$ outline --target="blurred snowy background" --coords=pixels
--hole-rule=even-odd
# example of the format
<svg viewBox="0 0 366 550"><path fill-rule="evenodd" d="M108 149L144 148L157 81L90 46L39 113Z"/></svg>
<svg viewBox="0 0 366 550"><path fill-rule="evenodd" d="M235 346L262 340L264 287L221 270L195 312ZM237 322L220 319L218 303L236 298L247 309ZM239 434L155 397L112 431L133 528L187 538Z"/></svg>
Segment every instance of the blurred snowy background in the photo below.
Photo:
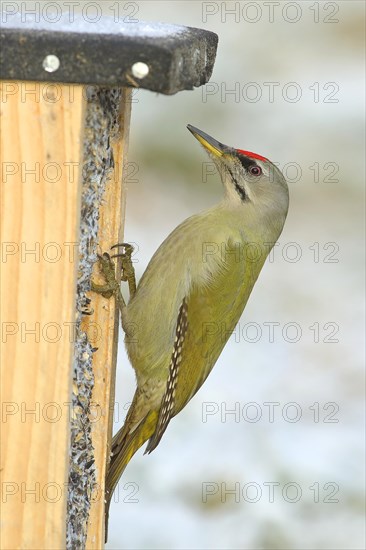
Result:
<svg viewBox="0 0 366 550"><path fill-rule="evenodd" d="M290 211L272 261L265 265L235 334L230 340L208 380L182 413L171 423L157 450L145 458L141 449L126 470L111 508L108 549L364 549L364 373L363 368L364 314L363 291L364 272L363 219L364 188L364 2L232 2L149 1L143 2L101 2L103 13L125 19L167 22L209 29L219 35L218 55L210 84L169 98L138 89L133 96L125 240L138 244L135 267L139 278L158 245L181 220L215 203L222 194L218 176L203 176L207 156L185 127L189 122L228 145L255 151L279 163L290 184ZM134 390L134 375L121 346L117 382L115 431L119 428Z"/></svg>

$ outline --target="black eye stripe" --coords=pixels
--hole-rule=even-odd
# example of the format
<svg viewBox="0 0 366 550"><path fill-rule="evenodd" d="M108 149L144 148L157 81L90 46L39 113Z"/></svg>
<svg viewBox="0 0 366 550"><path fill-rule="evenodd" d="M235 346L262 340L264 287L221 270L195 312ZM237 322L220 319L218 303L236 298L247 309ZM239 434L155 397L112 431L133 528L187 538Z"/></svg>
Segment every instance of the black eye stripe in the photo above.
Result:
<svg viewBox="0 0 366 550"><path fill-rule="evenodd" d="M238 158L244 168L244 169L248 171L250 167L255 166L257 166L256 162L253 160L243 155L238 154Z"/></svg>

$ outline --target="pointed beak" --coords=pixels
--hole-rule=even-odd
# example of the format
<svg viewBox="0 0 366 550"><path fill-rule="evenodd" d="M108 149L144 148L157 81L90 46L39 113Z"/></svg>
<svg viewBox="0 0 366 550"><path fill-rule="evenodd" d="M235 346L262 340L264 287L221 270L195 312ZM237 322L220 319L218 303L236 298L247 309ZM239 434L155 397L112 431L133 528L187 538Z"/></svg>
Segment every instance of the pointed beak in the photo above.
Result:
<svg viewBox="0 0 366 550"><path fill-rule="evenodd" d="M213 154L218 157L222 157L225 153L229 153L232 148L225 145L219 142L212 137L192 125L188 124L187 127L188 129L201 144L205 147L207 151Z"/></svg>

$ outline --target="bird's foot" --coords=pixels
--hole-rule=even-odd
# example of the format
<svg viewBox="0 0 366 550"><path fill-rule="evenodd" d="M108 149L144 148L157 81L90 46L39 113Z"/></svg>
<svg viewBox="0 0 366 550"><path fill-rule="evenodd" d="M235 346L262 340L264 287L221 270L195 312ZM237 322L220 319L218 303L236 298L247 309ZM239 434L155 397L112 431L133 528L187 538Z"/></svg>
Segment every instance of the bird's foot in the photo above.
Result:
<svg viewBox="0 0 366 550"><path fill-rule="evenodd" d="M129 289L130 297L133 297L136 291L136 281L135 272L132 260L132 256L134 248L131 244L127 243L119 243L112 246L110 250L122 248L123 252L112 255L111 258L121 258L121 269L122 267L121 281L127 281Z"/></svg>
<svg viewBox="0 0 366 550"><path fill-rule="evenodd" d="M103 255L98 255L98 258L103 275L105 280L105 284L98 284L91 280L91 290L99 294L108 299L120 292L119 284L116 279L115 272L115 265L112 259L108 253L104 253Z"/></svg>

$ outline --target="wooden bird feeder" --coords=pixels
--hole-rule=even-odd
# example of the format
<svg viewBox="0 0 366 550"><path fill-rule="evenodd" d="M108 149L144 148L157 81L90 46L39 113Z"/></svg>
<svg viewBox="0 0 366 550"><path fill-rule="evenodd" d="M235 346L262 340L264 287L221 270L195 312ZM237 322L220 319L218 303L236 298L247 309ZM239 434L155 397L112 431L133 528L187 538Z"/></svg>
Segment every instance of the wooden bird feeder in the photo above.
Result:
<svg viewBox="0 0 366 550"><path fill-rule="evenodd" d="M195 28L153 23L117 23L105 17L96 24L88 23L77 13L71 23L63 17L50 25L28 14L25 21L16 13L6 15L1 28L1 168L2 172L1 235L2 358L1 381L2 412L1 423L1 549L21 549L102 548L104 540L104 481L111 438L118 328L119 323L114 301L88 292L97 252L109 250L112 244L123 241L125 194L123 184L128 144L132 88L138 87L165 94L171 94L205 84L211 75L217 47L217 35Z"/></svg>

